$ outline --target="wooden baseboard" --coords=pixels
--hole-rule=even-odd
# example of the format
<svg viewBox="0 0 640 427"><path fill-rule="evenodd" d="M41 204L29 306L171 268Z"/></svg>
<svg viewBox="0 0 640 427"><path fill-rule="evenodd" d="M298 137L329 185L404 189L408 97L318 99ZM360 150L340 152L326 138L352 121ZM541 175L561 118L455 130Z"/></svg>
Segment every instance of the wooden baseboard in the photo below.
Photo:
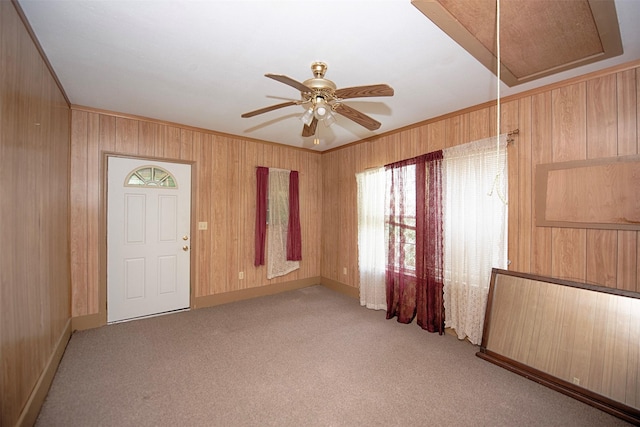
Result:
<svg viewBox="0 0 640 427"><path fill-rule="evenodd" d="M32 426L34 425L48 392L67 345L71 336L71 319L68 319L61 335L58 340L48 361L43 371L38 379L30 396L26 403L24 408L18 419L16 426L20 427L25 426Z"/></svg>
<svg viewBox="0 0 640 427"><path fill-rule="evenodd" d="M359 288L353 287L337 281L323 277L321 278L320 284L332 290L346 295L354 298L359 299L360 298L359 293Z"/></svg>
<svg viewBox="0 0 640 427"><path fill-rule="evenodd" d="M96 314L73 317L71 326L73 331L92 329L107 325L106 315L102 313L98 313Z"/></svg>
<svg viewBox="0 0 640 427"><path fill-rule="evenodd" d="M209 296L197 297L193 300L192 308L197 309L219 305L279 293L303 288L320 284L320 277L312 277L308 278L276 284L218 294Z"/></svg>
<svg viewBox="0 0 640 427"><path fill-rule="evenodd" d="M359 298L359 289L333 280L322 277L312 277L303 279L271 285L252 288L213 295L194 298L191 308L196 309L209 307L278 293L316 285L320 284L330 289L354 298ZM71 327L72 331L98 328L107 324L106 317L102 312L96 314L73 317Z"/></svg>

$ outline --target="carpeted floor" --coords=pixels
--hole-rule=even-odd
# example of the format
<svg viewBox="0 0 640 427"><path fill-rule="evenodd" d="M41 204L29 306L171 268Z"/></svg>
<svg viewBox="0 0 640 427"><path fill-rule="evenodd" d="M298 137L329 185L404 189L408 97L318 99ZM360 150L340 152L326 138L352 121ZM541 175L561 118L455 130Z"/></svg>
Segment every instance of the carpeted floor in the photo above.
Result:
<svg viewBox="0 0 640 427"><path fill-rule="evenodd" d="M475 356L478 348L453 336L427 333L414 324L404 325L385 319L385 312L361 308L358 301L320 286L226 305L117 324L73 334L36 424L42 426L398 426L416 425L453 426L604 426L628 425L621 420L494 365Z"/></svg>

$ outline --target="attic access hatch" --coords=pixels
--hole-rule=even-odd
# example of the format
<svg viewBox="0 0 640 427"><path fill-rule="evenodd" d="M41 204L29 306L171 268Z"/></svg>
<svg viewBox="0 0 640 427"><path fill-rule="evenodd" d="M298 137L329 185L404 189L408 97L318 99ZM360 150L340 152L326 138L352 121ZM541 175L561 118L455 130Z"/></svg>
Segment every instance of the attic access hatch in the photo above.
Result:
<svg viewBox="0 0 640 427"><path fill-rule="evenodd" d="M510 87L566 70L620 55L623 51L614 0L576 0L568 1L546 0L509 0L500 2L501 80ZM496 75L496 0L412 0L413 5L486 67Z"/></svg>

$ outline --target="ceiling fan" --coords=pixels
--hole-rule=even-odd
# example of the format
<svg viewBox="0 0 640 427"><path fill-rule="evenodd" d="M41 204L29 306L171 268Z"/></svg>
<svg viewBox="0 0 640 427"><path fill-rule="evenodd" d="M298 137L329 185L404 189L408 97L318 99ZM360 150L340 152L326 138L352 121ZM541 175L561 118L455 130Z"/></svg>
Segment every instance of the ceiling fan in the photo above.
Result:
<svg viewBox="0 0 640 427"><path fill-rule="evenodd" d="M296 105L308 105L307 109L301 118L304 124L302 134L304 138L315 134L318 121L322 121L328 126L335 122L333 111L353 121L370 130L375 130L380 127L381 123L353 108L346 105L341 101L347 99L363 97L394 96L394 89L385 84L350 87L338 89L334 82L324 78L328 66L322 62L313 62L311 67L314 77L301 83L285 75L271 74L265 74L265 76L290 86L300 91L301 99L274 105L242 114L243 119L285 107Z"/></svg>

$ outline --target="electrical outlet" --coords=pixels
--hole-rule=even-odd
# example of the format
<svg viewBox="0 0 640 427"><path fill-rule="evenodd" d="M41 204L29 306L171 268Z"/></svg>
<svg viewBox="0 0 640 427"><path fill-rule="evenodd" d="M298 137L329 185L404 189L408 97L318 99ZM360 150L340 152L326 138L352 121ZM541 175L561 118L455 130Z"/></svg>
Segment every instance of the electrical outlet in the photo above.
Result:
<svg viewBox="0 0 640 427"><path fill-rule="evenodd" d="M240 280L244 279L244 272L239 272L239 275L238 276Z"/></svg>
<svg viewBox="0 0 640 427"><path fill-rule="evenodd" d="M574 377L573 380L573 384L578 385L580 384L580 379L576 377Z"/></svg>
<svg viewBox="0 0 640 427"><path fill-rule="evenodd" d="M347 267L343 267L343 275L347 275Z"/></svg>
<svg viewBox="0 0 640 427"><path fill-rule="evenodd" d="M198 225L198 229L201 230L207 230L208 228L208 223L206 222L199 222Z"/></svg>

